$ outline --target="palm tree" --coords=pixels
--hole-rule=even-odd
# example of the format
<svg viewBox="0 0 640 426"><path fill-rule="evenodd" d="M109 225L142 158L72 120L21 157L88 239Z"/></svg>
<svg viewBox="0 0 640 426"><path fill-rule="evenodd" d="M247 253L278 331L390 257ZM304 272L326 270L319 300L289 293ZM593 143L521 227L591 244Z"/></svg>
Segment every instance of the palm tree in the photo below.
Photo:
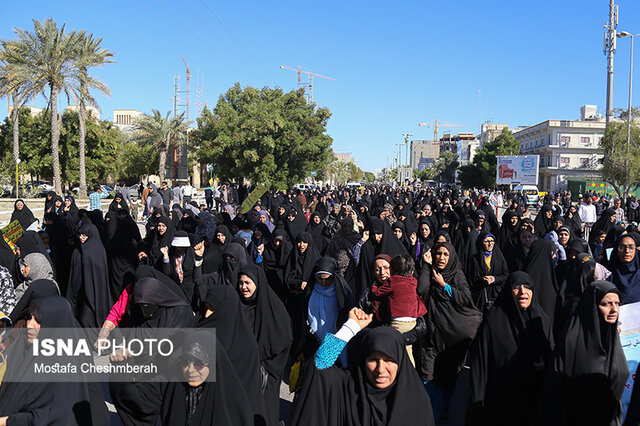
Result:
<svg viewBox="0 0 640 426"><path fill-rule="evenodd" d="M29 70L14 64L12 58L16 51L14 41L2 41L0 48L0 97L11 97L13 105L11 116L13 131L13 150L14 162L18 164L20 151L19 146L19 113L21 108L28 99L34 96L31 78ZM18 188L16 185L16 197L19 197Z"/></svg>
<svg viewBox="0 0 640 426"><path fill-rule="evenodd" d="M151 115L146 114L141 117L135 122L134 126L136 133L135 139L142 143L155 146L159 153L159 175L160 181L164 180L167 155L168 149L170 144L178 145L185 141L188 128L188 123L185 119L184 112L169 119L170 111L163 117L159 111L154 109Z"/></svg>
<svg viewBox="0 0 640 426"><path fill-rule="evenodd" d="M34 93L41 93L46 97L45 88L49 88L48 102L51 114L51 144L54 189L60 194L62 187L59 155L60 119L57 109L57 98L60 93L65 93L69 99L73 86L74 68L77 46L81 35L73 31L66 34L64 23L59 29L53 19L48 19L41 23L34 19L34 33L20 29L14 30L19 39L13 41L14 51L11 58L11 64L28 73Z"/></svg>
<svg viewBox="0 0 640 426"><path fill-rule="evenodd" d="M91 67L101 66L105 64L114 62L111 58L114 54L106 49L100 47L102 38L93 39L93 34L87 34L80 30L78 42L76 46L76 54L74 66L76 70L75 79L75 95L78 104L79 122L79 197L87 197L85 150L86 126L86 104L96 105L95 99L91 95L90 90L95 89L104 94L110 96L111 92L107 85L103 82L89 75L88 68Z"/></svg>

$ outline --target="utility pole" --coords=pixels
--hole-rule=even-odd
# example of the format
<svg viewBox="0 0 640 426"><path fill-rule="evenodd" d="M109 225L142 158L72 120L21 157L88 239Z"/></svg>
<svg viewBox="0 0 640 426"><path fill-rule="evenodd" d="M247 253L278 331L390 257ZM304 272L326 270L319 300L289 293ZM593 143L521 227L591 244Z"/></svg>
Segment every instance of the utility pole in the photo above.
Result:
<svg viewBox="0 0 640 426"><path fill-rule="evenodd" d="M609 0L609 19L608 24L604 26L606 30L604 36L604 53L607 58L607 85L606 108L606 123L609 123L613 115L613 102L612 98L613 94L613 83L614 61L614 56L616 48L616 30L618 22L618 6L614 4L614 0Z"/></svg>
<svg viewBox="0 0 640 426"><path fill-rule="evenodd" d="M412 134L404 133L401 134L404 136L405 154L405 167L406 171L405 175L405 179L410 177L412 174L410 169L409 154L409 137L413 136Z"/></svg>

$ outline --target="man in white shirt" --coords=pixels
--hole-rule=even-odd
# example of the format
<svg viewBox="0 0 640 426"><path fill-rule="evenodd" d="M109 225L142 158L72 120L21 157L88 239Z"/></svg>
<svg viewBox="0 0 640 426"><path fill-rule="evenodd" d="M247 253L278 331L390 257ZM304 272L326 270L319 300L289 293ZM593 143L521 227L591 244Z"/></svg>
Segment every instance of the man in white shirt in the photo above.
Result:
<svg viewBox="0 0 640 426"><path fill-rule="evenodd" d="M594 224L597 220L596 207L592 204L590 196L587 196L584 203L579 207L579 214L581 219L583 223L588 224Z"/></svg>
<svg viewBox="0 0 640 426"><path fill-rule="evenodd" d="M185 205L190 203L194 192L194 188L191 186L190 182L186 182L188 183L182 187L183 201Z"/></svg>

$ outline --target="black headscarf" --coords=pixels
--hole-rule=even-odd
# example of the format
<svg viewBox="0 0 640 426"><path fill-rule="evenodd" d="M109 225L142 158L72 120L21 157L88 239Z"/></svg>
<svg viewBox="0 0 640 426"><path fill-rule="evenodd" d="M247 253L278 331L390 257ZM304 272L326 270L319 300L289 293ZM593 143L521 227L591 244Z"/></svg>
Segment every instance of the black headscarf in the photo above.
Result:
<svg viewBox="0 0 640 426"><path fill-rule="evenodd" d="M368 228L369 230L369 238L366 243L362 246L360 253L360 257L356 273L355 285L352 289L354 294L359 296L363 289L369 288L372 284L374 280L372 267L375 257L380 254L386 254L392 257L408 254L407 250L391 231L391 228L380 219L376 218L371 218ZM375 240L375 234L382 234L382 239L378 244Z"/></svg>
<svg viewBox="0 0 640 426"><path fill-rule="evenodd" d="M245 266L248 262L247 255L245 248L240 243L231 242L230 244L226 245L223 251L223 259L221 267L218 273L218 278L217 283L231 286L235 289L237 285L237 274L241 268Z"/></svg>
<svg viewBox="0 0 640 426"><path fill-rule="evenodd" d="M108 211L118 212L120 210L124 210L129 211L129 207L123 195L120 191L116 191L118 192L115 192L114 198L110 204L109 207ZM116 202L116 198L120 198L121 199L120 203Z"/></svg>
<svg viewBox="0 0 640 426"><path fill-rule="evenodd" d="M12 323L14 324L23 317L32 301L36 299L54 295L60 295L59 289L55 282L45 279L41 279L33 282L28 286L25 292L9 315Z"/></svg>
<svg viewBox="0 0 640 426"><path fill-rule="evenodd" d="M94 224L83 224L77 233L87 235L87 240L73 251L69 282L66 296L79 323L86 328L100 328L106 318L113 303L110 291L107 259L105 250L102 244L98 230Z"/></svg>
<svg viewBox="0 0 640 426"><path fill-rule="evenodd" d="M548 239L534 241L528 253L523 271L529 274L536 284L537 296L538 302L553 324L557 313L562 305L561 290L556 279L555 270L552 254L557 250L554 242Z"/></svg>
<svg viewBox="0 0 640 426"><path fill-rule="evenodd" d="M476 249L476 244L478 236L478 232L474 221L470 219L466 219L456 233L454 240L454 246L458 254L460 265L464 272L466 272L469 265L469 261L474 254ZM489 227L488 225L483 227L481 232L488 232ZM482 211L476 211L474 214L475 216Z"/></svg>
<svg viewBox="0 0 640 426"><path fill-rule="evenodd" d="M440 243L433 247L432 255L434 266L437 249L444 247L449 253L449 261L443 270L436 269L451 288L452 292L452 297L438 284L434 280L431 275L431 267L425 267L420 275L418 287L420 293L423 297L428 310L427 321L427 327L430 333L427 352L421 367L423 378L430 381L435 380L442 386L447 387L452 385L458 373L464 364L468 347L474 337L482 319L482 314L475 308L472 297L454 247L449 243Z"/></svg>
<svg viewBox="0 0 640 426"><path fill-rule="evenodd" d="M83 425L92 424L92 411L93 409L98 419L100 415L107 415L104 405L104 399L100 393L99 401L103 406L92 406L90 398L89 385L83 381L48 383L9 382L19 378L15 376L0 387L0 412L10 417L9 423L15 420L15 424L28 424L50 424ZM79 325L73 316L69 303L59 295L52 295L31 300L28 309L34 316L41 326L41 330L47 330L46 335L51 337L49 329L59 328L72 329L80 329ZM37 360L32 356L31 344L27 343L26 336L22 335L20 339L12 344L7 355L8 365L5 380L16 372L9 369L18 361L24 365L33 365ZM59 361L72 362L78 368L78 356L71 359L65 358ZM54 359L49 357L47 364L54 365ZM78 339L83 337L79 331L74 337ZM44 418L40 418L42 408L45 408ZM40 337L45 334L41 331Z"/></svg>
<svg viewBox="0 0 640 426"><path fill-rule="evenodd" d="M336 366L321 370L316 368L314 359L309 360L303 373L303 382L293 409L292 425L318 426L331 425L339 426L348 425L370 425L375 426L398 425L415 425L428 426L435 425L430 400L419 377L409 360L402 336L397 330L388 327L361 330L348 344L349 369L345 370ZM382 352L396 362L398 367L394 383L385 389L374 388L368 381L364 368L367 357L374 351Z"/></svg>
<svg viewBox="0 0 640 426"><path fill-rule="evenodd" d="M549 319L536 302L536 292L535 283L528 274L519 271L510 274L500 294L492 308L485 316L470 351L471 367L471 400L467 416L469 425L507 425L514 424L514 418L523 420L520 424L534 425L536 420L534 415L535 409L529 409L525 415L518 401L534 402L538 400L542 370L537 370L535 364L549 363L553 344L552 327ZM526 309L520 308L512 293L512 287L525 284L533 291L531 305Z"/></svg>
<svg viewBox="0 0 640 426"><path fill-rule="evenodd" d="M214 238L210 245L207 248L205 252L202 268L203 268L203 273L210 273L217 272L223 264L223 252L225 247L230 244L233 237L229 229L226 225L218 225L216 229ZM217 237L218 233L224 235L224 244Z"/></svg>
<svg viewBox="0 0 640 426"><path fill-rule="evenodd" d="M325 228L326 227L322 219L322 215L317 211L311 214L309 222L307 226L306 231L311 234L315 244L318 248L318 253L323 253L325 250L329 242ZM319 224L316 224L313 219L314 217L318 217L321 219Z"/></svg>
<svg viewBox="0 0 640 426"><path fill-rule="evenodd" d="M251 298L245 299L240 293L240 299L258 344L261 364L268 374L267 388L264 392L266 413L270 424L277 424L279 420L279 391L284 369L292 342L291 321L284 305L269 285L263 270L256 265L250 264L243 268L238 277L246 275L255 283L256 289Z"/></svg>
<svg viewBox="0 0 640 426"><path fill-rule="evenodd" d="M251 299L247 300L240 295L240 299L245 309L249 323L257 339L260 350L261 361L270 360L280 353L291 345L291 323L286 309L268 284L263 270L255 265L251 264L243 267L237 276L247 275L255 283L256 289ZM269 371L275 376L278 371Z"/></svg>
<svg viewBox="0 0 640 426"><path fill-rule="evenodd" d="M41 238L36 231L25 231L22 235L17 241L16 244L20 249L20 254L23 259L27 254L36 253L40 253L44 255L52 266L55 276L55 267L53 262L43 243Z"/></svg>
<svg viewBox="0 0 640 426"><path fill-rule="evenodd" d="M292 245L286 232L280 229L276 229L273 233L270 241L264 244L263 259L263 266L270 284L278 296L282 300L286 300L285 277L285 269L292 249ZM275 239L283 240L279 247L275 247L274 242Z"/></svg>
<svg viewBox="0 0 640 426"><path fill-rule="evenodd" d="M554 223L553 213L551 218L546 218L546 213L553 210L552 206L548 204L545 204L537 215L534 222L535 230L535 235L539 238L544 238L553 228L553 221Z"/></svg>
<svg viewBox="0 0 640 426"><path fill-rule="evenodd" d="M502 220L502 224L498 233L496 240L496 244L503 252L507 248L508 242L516 232L518 225L514 226L511 223L511 217L519 217L516 211L509 209L503 215Z"/></svg>
<svg viewBox="0 0 640 426"><path fill-rule="evenodd" d="M23 199L17 199L14 204L14 210L11 216L10 222L17 220L20 224L23 230L25 230L36 220L33 214L26 204ZM18 210L16 206L18 202L22 202L23 206L22 210Z"/></svg>
<svg viewBox="0 0 640 426"><path fill-rule="evenodd" d="M589 245L591 246L599 232L603 231L606 235L613 228L615 227L615 220L613 223L610 219L616 215L615 210L611 208L604 210L601 216L593 225L589 235Z"/></svg>
<svg viewBox="0 0 640 426"><path fill-rule="evenodd" d="M214 312L210 316L202 319L199 326L205 328L215 328L217 338L227 354L237 373L246 393L255 415L264 416L263 398L261 389L262 377L260 366L260 350L256 338L246 317L242 312L241 302L237 292L237 287L213 285L208 288L205 300L206 307Z"/></svg>
<svg viewBox="0 0 640 426"><path fill-rule="evenodd" d="M638 242L630 235L622 235L616 242L614 250L612 254L609 266L612 273L611 280L616 286L621 293L621 304L626 304L636 302L640 300L640 273L637 272L640 270L640 254L636 249L633 260L627 263L620 261L618 254L617 247L625 237L633 239L637 248Z"/></svg>
<svg viewBox="0 0 640 426"><path fill-rule="evenodd" d="M162 423L166 425L184 425L188 426L209 425L229 425L252 426L256 423L251 414L252 410L251 404L242 388L242 385L234 368L221 344L217 340L211 332L205 330L189 334L183 345L182 356L188 356L196 359L208 365L210 369L209 379L195 389L184 382L172 382L168 384L162 400ZM215 380L210 379L215 371ZM214 361L216 365L209 365Z"/></svg>
<svg viewBox="0 0 640 426"><path fill-rule="evenodd" d="M333 276L333 282L335 286L335 295L338 307L338 313L336 321L336 331L348 318L348 312L354 305L354 298L350 287L341 273L337 260L330 257L320 257L316 262L313 269L311 281L306 285L304 296L304 302L297 305L296 312L293 313L293 328L294 344L292 350L292 354L297 357L301 352L307 357L311 355L317 348L319 344L316 337L311 334L307 325L309 310L308 312L309 301L316 283L315 274L320 271L326 272Z"/></svg>
<svg viewBox="0 0 640 426"><path fill-rule="evenodd" d="M308 282L312 277L312 270L317 260L320 256L315 247L315 243L310 233L305 232L298 235L296 239L296 243L302 241L308 243L307 249L301 254L297 247L292 248L285 271L285 275L286 285L290 292L294 294L302 291L301 286L302 282Z"/></svg>
<svg viewBox="0 0 640 426"><path fill-rule="evenodd" d="M156 220L156 224L150 235L150 239L147 256L149 257L148 264L159 267L161 262L162 262L163 256L160 250L161 247L171 247L171 243L175 235L176 230L171 219L165 216L161 216ZM163 223L167 228L164 234L160 236L157 226L159 223Z"/></svg>
<svg viewBox="0 0 640 426"><path fill-rule="evenodd" d="M471 289L476 306L484 312L488 310L493 302L497 298L500 293L509 273L508 265L498 246L496 241L492 253L484 252L483 241L488 237L496 238L491 234L483 233L478 238L476 244L476 252L469 262L469 272L468 276L470 280ZM485 276L492 276L496 279L492 284L488 285L484 279ZM485 259L490 255L490 268L487 268Z"/></svg>
<svg viewBox="0 0 640 426"><path fill-rule="evenodd" d="M622 413L620 399L629 374L627 364L620 341L616 324L610 324L605 321L598 305L605 296L610 293L621 294L614 284L604 281L595 281L585 291L569 322L558 337L544 393L542 417L547 425L613 425L621 423Z"/></svg>

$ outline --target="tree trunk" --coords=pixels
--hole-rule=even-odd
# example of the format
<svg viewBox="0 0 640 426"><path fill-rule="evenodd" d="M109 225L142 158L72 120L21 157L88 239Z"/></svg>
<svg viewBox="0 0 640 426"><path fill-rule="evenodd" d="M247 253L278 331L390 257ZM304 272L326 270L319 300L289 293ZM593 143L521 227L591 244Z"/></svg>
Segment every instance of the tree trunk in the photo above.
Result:
<svg viewBox="0 0 640 426"><path fill-rule="evenodd" d="M19 111L20 109L17 100L17 96L15 93L12 95L13 103L12 119L13 131L13 150L14 164L18 165L19 155ZM20 187L16 186L15 193L16 198L19 198L19 188Z"/></svg>
<svg viewBox="0 0 640 426"><path fill-rule="evenodd" d="M167 156L167 148L163 147L164 148L160 149L159 156L159 176L160 182L163 182L165 178L165 171Z"/></svg>
<svg viewBox="0 0 640 426"><path fill-rule="evenodd" d="M59 150L60 124L58 120L57 103L57 88L52 84L50 93L51 117L51 149L52 157L53 179L54 191L58 194L62 194L62 189L61 174L59 156Z"/></svg>
<svg viewBox="0 0 640 426"><path fill-rule="evenodd" d="M86 122L86 110L84 100L80 98L79 103L79 197L83 198L88 196L87 195L86 168L85 157Z"/></svg>

